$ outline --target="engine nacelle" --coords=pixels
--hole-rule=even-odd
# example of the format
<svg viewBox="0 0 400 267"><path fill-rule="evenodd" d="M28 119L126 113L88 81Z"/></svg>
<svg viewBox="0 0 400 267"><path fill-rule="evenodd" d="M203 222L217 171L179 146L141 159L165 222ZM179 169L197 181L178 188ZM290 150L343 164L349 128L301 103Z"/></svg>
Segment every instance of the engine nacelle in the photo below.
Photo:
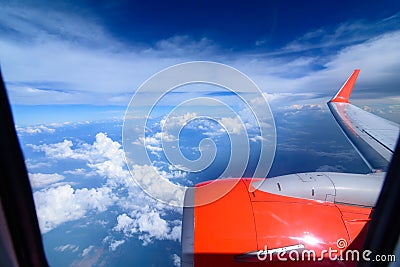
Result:
<svg viewBox="0 0 400 267"><path fill-rule="evenodd" d="M185 196L185 207L183 217L182 240L182 266L272 266L288 265L305 266L355 266L355 259L339 258L349 249L361 248L363 236L362 231L369 219L369 215L379 194L385 173L364 175L356 174L321 173L306 173L289 175L266 179L223 179L197 185L194 189L188 190ZM204 205L198 205L217 192L229 187L233 187L229 192L214 202ZM206 190L202 185L207 184Z"/></svg>

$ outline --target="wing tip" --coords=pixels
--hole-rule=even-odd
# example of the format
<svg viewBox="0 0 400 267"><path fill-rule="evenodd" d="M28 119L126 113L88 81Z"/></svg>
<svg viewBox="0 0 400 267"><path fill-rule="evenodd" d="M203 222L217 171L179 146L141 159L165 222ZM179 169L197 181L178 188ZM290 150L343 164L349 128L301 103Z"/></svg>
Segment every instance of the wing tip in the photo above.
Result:
<svg viewBox="0 0 400 267"><path fill-rule="evenodd" d="M336 95L329 101L332 102L336 102L349 103L349 98L351 94L358 76L360 69L355 69L351 75L340 89Z"/></svg>

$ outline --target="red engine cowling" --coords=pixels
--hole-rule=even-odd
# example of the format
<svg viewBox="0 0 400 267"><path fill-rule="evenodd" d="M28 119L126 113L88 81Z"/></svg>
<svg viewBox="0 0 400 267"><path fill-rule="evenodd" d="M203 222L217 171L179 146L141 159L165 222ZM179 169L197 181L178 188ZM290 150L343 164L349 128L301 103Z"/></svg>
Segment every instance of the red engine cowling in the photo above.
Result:
<svg viewBox="0 0 400 267"><path fill-rule="evenodd" d="M332 202L279 195L259 190L252 192L248 190L251 185L251 179L225 179L217 180L207 184L205 189L201 184L186 192L185 201L185 206L194 206L184 208L182 237L182 266L289 266L354 266L358 255L350 255L350 259L343 257L348 249L360 249L363 236L362 231L369 219L370 208L340 204ZM221 198L209 204L196 206L201 204L212 195L216 194L228 187L233 188Z"/></svg>

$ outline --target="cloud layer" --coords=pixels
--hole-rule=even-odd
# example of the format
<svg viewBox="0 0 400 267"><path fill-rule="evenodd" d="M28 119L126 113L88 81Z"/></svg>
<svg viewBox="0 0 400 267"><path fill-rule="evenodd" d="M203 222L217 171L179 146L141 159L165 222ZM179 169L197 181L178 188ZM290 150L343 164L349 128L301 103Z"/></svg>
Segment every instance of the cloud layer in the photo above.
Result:
<svg viewBox="0 0 400 267"><path fill-rule="evenodd" d="M48 159L54 161L74 160L78 162L84 162L93 175L106 178L100 187L86 188L75 188L70 184L58 184L66 178L62 175L56 174L30 173L32 185L39 190L34 192L34 197L42 233L46 233L66 222L81 219L94 213L104 212L115 206L124 212L115 217L115 225L112 229L114 233L122 233L123 239L115 239L112 234L104 238L104 242L108 244L110 250L115 250L124 243L126 239L134 237L142 241L143 245L147 245L155 240L171 240L180 241L181 222L165 218L167 210L179 215L182 210L161 204L144 194L134 182L126 168L121 145L100 131L92 144L83 143L75 145L70 139L58 143L37 145L30 145L36 152L43 152ZM85 180L84 170L79 169L75 171L65 172ZM147 166L137 166L137 171L141 174L146 173ZM81 255L88 254L83 251ZM61 249L70 249L66 247Z"/></svg>
<svg viewBox="0 0 400 267"><path fill-rule="evenodd" d="M6 78L11 99L13 104L67 104L126 105L134 92L147 78L164 68L174 64L192 60L212 60L234 66L245 73L257 83L263 91L272 94L280 94L282 98L287 94L298 94L302 96L316 92L320 96L331 96L354 68L362 68L358 86L364 90L363 94L356 94L355 97L378 98L398 96L398 91L400 62L396 59L400 57L398 46L400 33L394 25L399 21L399 14L376 22L354 21L343 22L335 27L314 29L295 40L269 53L250 51L232 53L219 48L217 44L205 38L196 40L188 36L174 36L147 46L123 44L105 30L104 26L91 16L84 17L59 10L54 12L43 14L44 10L30 6L14 5L5 5L0 12L0 21L4 26L0 41L0 55L2 59L2 69Z"/></svg>

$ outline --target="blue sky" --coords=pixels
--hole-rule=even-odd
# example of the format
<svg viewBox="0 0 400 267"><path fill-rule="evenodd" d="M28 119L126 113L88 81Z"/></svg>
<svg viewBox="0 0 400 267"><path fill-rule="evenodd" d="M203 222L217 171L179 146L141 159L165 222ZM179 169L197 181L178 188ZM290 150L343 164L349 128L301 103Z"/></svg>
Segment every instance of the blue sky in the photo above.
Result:
<svg viewBox="0 0 400 267"><path fill-rule="evenodd" d="M92 106L114 106L126 107L135 90L154 73L174 64L195 60L209 60L231 65L248 75L268 95L271 105L290 105L323 104L334 94L354 68L361 68L357 89L353 94L354 103L380 112L382 108L373 105L382 104L393 113L399 114L400 54L400 3L393 1L266 1L237 2L224 1L153 1L34 1L2 1L0 13L0 54L2 71L6 81L10 98L15 110L18 123L24 124L54 121L58 118L50 119L42 109L33 108L29 119L25 117L27 108L38 105L59 106L53 110L61 115L57 120L65 120L65 114L71 109L65 105L79 105L80 116L71 116L70 120L82 120L101 119L104 115L92 116Z"/></svg>
<svg viewBox="0 0 400 267"><path fill-rule="evenodd" d="M133 174L127 171L122 142L122 117L135 91L152 75L175 64L196 60L215 61L237 68L256 83L269 101L276 120L278 147L270 176L309 171L368 172L362 161L340 131L325 105L356 67L362 69L352 100L354 104L388 118L400 121L400 60L400 1L254 1L250 2L192 1L17 1L0 0L0 62L15 116L17 127L33 186L35 199L49 260L61 266L92 258L104 251L104 262L120 265L122 260L138 263L169 259L170 265L179 263L180 211L149 198L132 180L132 176L148 177L150 165L135 165ZM196 92L181 88L165 98L155 112L168 110L185 100L200 96L214 97L231 104L232 93L198 88ZM166 162L156 162L168 178L183 179L187 175ZM161 138L154 127L147 140L149 152L161 153ZM198 156L199 138L193 137L189 123L186 134L191 137L181 144ZM178 118L172 126L184 127L187 122ZM233 126L238 124L231 118L224 121ZM242 119L246 119L248 114L239 110ZM150 252L159 251L157 260Z"/></svg>

